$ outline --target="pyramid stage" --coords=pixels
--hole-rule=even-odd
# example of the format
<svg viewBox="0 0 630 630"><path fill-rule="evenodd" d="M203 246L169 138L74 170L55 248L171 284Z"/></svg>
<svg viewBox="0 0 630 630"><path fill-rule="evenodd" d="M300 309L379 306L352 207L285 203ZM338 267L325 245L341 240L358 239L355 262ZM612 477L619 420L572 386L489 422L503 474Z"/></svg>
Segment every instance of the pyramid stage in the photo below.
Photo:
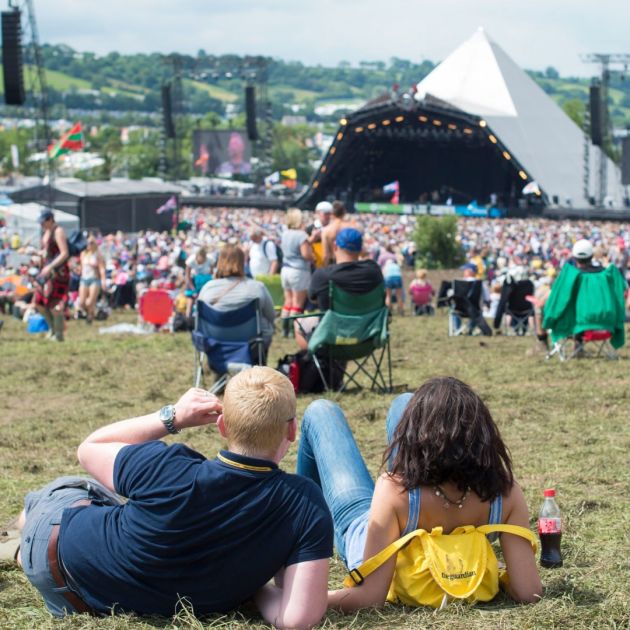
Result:
<svg viewBox="0 0 630 630"><path fill-rule="evenodd" d="M619 168L596 147L564 112L481 28L407 93L393 92L371 101L342 120L331 146L299 204L309 209L322 199L340 198L352 209L358 204L385 204L390 200L382 188L392 182L399 182L400 203L409 207L468 207L494 210L493 216L525 216L531 214L592 217L603 214L628 219L628 200L621 183ZM606 196L602 207L596 207L599 159L606 159Z"/></svg>

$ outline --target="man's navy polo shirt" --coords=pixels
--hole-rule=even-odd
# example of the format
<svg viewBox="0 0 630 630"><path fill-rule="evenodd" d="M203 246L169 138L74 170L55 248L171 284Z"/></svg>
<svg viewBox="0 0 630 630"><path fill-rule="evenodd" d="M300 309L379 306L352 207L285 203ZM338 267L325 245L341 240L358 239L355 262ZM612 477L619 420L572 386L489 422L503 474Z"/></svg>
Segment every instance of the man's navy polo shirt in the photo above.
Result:
<svg viewBox="0 0 630 630"><path fill-rule="evenodd" d="M117 456L114 468L114 483L116 491L130 500L123 506L91 506L65 510L60 529L59 555L86 603L99 611L117 610L173 615L179 598L188 598L197 614L228 611L250 598L283 567L297 563L331 557L333 549L333 527L331 517L320 488L311 480L281 471L274 463L223 451L212 461L181 443L168 446L160 441L124 447Z"/></svg>

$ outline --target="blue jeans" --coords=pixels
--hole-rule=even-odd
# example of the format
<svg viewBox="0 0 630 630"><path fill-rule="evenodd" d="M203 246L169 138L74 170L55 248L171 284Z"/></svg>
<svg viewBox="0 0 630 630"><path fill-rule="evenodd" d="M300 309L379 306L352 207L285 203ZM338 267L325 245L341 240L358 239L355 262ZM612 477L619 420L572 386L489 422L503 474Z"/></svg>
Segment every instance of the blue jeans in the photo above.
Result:
<svg viewBox="0 0 630 630"><path fill-rule="evenodd" d="M313 480L320 486L333 518L335 535L335 545L340 556L346 563L345 534L352 522L369 511L374 490L374 484L341 408L336 404L327 400L317 400L310 404L306 410L303 418L297 460L297 473ZM388 412L386 423L387 442L391 442L395 429L412 394L407 393L398 396L393 401Z"/></svg>
<svg viewBox="0 0 630 630"><path fill-rule="evenodd" d="M48 609L54 616L59 617L77 612L63 594L71 589L65 587L58 587L51 575L48 560L48 544L53 526L60 524L64 510L83 499L98 500L105 504L112 505L121 503L120 499L96 480L83 477L68 476L56 479L40 490L28 493L25 499L26 522L21 534L21 557L23 570L30 582L40 593ZM68 585L74 586L67 575ZM78 592L76 586L71 590Z"/></svg>

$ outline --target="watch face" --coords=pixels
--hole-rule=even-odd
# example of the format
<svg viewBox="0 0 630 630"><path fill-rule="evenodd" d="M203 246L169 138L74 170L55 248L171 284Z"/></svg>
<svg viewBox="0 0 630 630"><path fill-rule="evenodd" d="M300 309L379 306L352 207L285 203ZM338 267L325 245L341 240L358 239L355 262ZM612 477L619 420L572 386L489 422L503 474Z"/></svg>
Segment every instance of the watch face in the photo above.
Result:
<svg viewBox="0 0 630 630"><path fill-rule="evenodd" d="M165 405L160 411L160 420L165 421L173 420L174 414L174 409L173 405Z"/></svg>

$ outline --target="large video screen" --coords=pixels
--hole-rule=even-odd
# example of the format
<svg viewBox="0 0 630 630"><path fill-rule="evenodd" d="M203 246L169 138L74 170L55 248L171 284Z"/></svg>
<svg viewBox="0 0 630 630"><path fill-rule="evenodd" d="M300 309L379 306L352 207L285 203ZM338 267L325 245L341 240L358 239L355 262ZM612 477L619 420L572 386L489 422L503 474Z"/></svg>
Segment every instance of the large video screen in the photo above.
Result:
<svg viewBox="0 0 630 630"><path fill-rule="evenodd" d="M251 173L251 145L245 130L194 130L193 137L193 152L194 172L199 175L211 175L228 176L241 174L246 175Z"/></svg>

